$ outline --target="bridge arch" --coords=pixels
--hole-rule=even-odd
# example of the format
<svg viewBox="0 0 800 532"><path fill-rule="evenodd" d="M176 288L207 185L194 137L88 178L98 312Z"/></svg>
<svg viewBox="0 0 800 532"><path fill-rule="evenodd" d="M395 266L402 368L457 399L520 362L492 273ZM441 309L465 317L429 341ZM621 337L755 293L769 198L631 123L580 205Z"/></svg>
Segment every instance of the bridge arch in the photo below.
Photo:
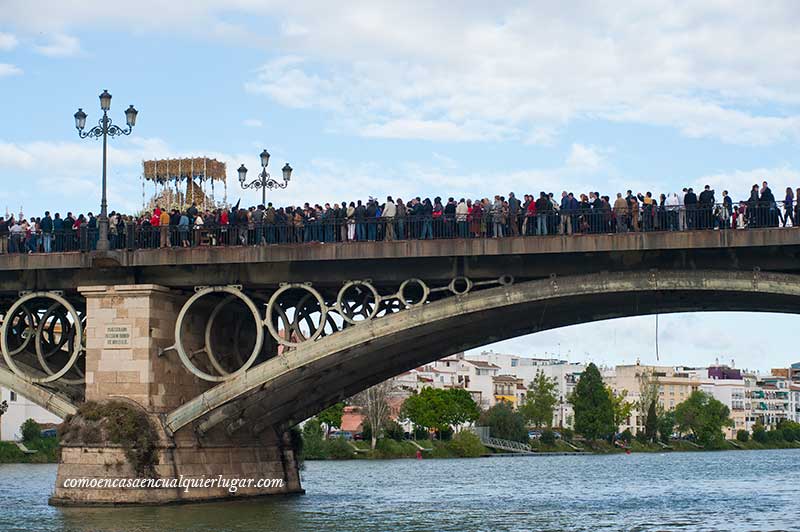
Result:
<svg viewBox="0 0 800 532"><path fill-rule="evenodd" d="M273 425L283 427L297 423L332 404L386 379L449 354L519 336L565 326L614 318L664 313L700 311L750 311L800 313L800 275L753 272L737 272L710 270L652 271L601 273L527 281L450 297L365 323L301 346L252 368L234 378L219 384L173 411L166 418L166 428L173 432L193 422L200 433L226 421L228 432L250 425L256 433Z"/></svg>

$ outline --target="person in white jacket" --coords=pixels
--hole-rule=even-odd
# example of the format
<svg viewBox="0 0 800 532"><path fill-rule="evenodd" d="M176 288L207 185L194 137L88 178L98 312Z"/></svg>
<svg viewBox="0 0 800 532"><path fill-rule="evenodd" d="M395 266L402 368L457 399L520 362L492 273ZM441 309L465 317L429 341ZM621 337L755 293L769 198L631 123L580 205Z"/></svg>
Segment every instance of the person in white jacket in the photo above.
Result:
<svg viewBox="0 0 800 532"><path fill-rule="evenodd" d="M464 198L461 198L459 202L456 207L456 218L458 233L459 238L467 238L468 234L468 214L469 210Z"/></svg>
<svg viewBox="0 0 800 532"><path fill-rule="evenodd" d="M393 199L388 196L381 215L385 223L385 240L390 241L394 240L394 219L396 215L396 206Z"/></svg>

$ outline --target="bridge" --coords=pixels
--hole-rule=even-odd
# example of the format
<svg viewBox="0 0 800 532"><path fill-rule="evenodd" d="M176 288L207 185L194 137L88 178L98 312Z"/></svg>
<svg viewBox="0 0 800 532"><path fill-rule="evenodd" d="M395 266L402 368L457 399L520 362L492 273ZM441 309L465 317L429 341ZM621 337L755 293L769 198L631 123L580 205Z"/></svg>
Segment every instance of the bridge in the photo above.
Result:
<svg viewBox="0 0 800 532"><path fill-rule="evenodd" d="M0 305L2 309L0 382L60 416L75 415L86 402L124 401L146 415L158 432L156 474L165 477L251 477L284 479L282 487L240 489L237 496L302 492L289 428L330 405L397 374L452 353L538 331L611 318L673 312L734 310L795 313L800 307L800 230L763 228L742 231L720 230L588 235L249 246L8 255L0 257ZM53 504L156 503L229 497L226 489L164 490L107 490L63 487L68 478L124 479L136 476L124 448L108 442L78 442L63 445Z"/></svg>

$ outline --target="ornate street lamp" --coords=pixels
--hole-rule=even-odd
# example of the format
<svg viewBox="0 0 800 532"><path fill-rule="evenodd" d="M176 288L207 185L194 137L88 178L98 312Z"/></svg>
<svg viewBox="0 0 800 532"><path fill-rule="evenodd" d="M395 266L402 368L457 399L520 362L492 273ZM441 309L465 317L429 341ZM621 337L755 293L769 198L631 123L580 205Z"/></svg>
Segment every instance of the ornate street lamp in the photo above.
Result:
<svg viewBox="0 0 800 532"><path fill-rule="evenodd" d="M129 135L135 125L138 112L131 104L125 113L127 128L122 128L113 124L107 114L110 109L112 95L105 89L99 97L101 110L103 111L103 116L100 120L98 125L84 132L87 115L80 107L74 115L75 125L81 138L103 138L102 193L100 214L98 218L98 235L97 250L104 251L109 250L107 204L107 138L122 135Z"/></svg>
<svg viewBox="0 0 800 532"><path fill-rule="evenodd" d="M266 206L266 189L272 190L278 188L285 189L288 185L291 178L292 168L287 162L282 169L283 177L282 183L271 178L269 173L266 171L269 161L270 155L265 148L260 155L260 160L263 171L259 174L258 178L247 184L245 183L246 179L247 169L243 164L237 169L240 182L242 189L253 188L262 190L262 204Z"/></svg>

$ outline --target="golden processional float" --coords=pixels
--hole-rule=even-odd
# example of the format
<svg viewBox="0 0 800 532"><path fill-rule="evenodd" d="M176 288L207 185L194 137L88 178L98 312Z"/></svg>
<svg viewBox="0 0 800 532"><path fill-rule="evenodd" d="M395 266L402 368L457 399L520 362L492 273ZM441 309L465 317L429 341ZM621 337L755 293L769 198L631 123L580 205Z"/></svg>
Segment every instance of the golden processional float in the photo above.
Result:
<svg viewBox="0 0 800 532"><path fill-rule="evenodd" d="M174 209L185 210L194 203L201 210L227 207L227 186L226 163L204 157L194 158L166 159L143 161L142 188L142 211L152 211L157 205L164 209ZM154 192L150 199L146 202L146 182L153 182ZM215 197L215 189L219 189L220 181L223 189L223 198L220 203Z"/></svg>

